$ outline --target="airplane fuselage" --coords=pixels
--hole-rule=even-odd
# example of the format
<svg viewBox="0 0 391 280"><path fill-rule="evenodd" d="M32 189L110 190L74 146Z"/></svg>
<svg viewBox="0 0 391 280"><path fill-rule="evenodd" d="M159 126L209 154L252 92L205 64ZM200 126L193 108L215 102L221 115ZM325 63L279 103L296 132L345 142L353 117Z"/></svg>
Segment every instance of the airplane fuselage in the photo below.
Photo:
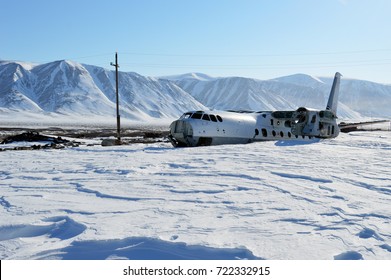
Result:
<svg viewBox="0 0 391 280"><path fill-rule="evenodd" d="M301 107L294 111L261 111L257 112L235 111L192 111L184 114L170 125L170 132L169 136L170 140L175 147L186 146L202 146L228 144L241 144L250 143L256 141L283 140L321 138L333 138L339 135L339 128L336 121L337 117L336 115L341 74L336 72L326 108L327 109L318 111Z"/></svg>
<svg viewBox="0 0 391 280"><path fill-rule="evenodd" d="M325 111L314 111L303 108L293 111L240 112L220 111L194 111L183 114L181 118L171 124L170 129L170 138L174 146L202 146L228 144L243 144L258 141L303 139L320 138L330 138L335 137L339 134L339 129L334 116L331 112Z"/></svg>

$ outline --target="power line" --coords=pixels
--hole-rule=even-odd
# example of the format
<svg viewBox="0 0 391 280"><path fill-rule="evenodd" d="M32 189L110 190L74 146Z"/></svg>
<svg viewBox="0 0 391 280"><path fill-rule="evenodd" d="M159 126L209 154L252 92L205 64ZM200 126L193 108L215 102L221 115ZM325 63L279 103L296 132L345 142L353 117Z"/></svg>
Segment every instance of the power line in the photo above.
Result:
<svg viewBox="0 0 391 280"><path fill-rule="evenodd" d="M152 53L130 52L119 52L122 54L140 56L150 56L173 57L275 57L298 56L312 56L327 55L350 54L370 53L387 52L391 52L391 49L373 49L371 50L364 50L342 51L328 52L306 53L289 53L271 54L273 53L267 54L184 54L162 53Z"/></svg>
<svg viewBox="0 0 391 280"><path fill-rule="evenodd" d="M329 62L304 63L288 64L236 64L232 65L224 64L172 64L146 63L122 63L123 66L143 67L150 68L187 68L191 67L196 68L203 67L201 68L216 69L285 69L301 67L308 68L318 68L339 67L346 66L344 67L361 66L390 65L391 63L391 59L386 59L382 60L366 60L360 61L338 62L329 63Z"/></svg>

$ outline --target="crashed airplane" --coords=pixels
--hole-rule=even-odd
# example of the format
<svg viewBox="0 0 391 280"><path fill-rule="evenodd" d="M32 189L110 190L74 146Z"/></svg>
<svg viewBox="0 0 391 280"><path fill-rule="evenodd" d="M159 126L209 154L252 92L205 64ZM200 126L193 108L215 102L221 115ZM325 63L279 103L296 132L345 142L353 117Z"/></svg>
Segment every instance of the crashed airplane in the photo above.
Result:
<svg viewBox="0 0 391 280"><path fill-rule="evenodd" d="M229 144L243 144L257 141L307 139L318 138L332 138L337 137L340 131L336 121L337 117L336 115L341 74L337 72L334 78L327 105L325 110L313 110L301 107L294 111L261 111L257 112L239 111L193 111L185 113L177 120L170 125L170 131L169 138L174 147L190 147Z"/></svg>

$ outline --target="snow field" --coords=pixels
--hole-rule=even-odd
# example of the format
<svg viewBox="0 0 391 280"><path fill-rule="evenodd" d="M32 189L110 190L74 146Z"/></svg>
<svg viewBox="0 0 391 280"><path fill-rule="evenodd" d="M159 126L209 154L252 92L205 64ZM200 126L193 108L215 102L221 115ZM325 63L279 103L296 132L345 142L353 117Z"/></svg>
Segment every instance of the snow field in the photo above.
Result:
<svg viewBox="0 0 391 280"><path fill-rule="evenodd" d="M341 134L337 139L309 142L267 142L248 144L176 149L165 143L109 147L92 146L60 150L30 151L9 151L0 153L2 165L0 169L0 259L108 259L117 258L140 259L150 258L197 259L263 258L268 259L391 259L391 174L389 170L391 163L391 135L387 132Z"/></svg>

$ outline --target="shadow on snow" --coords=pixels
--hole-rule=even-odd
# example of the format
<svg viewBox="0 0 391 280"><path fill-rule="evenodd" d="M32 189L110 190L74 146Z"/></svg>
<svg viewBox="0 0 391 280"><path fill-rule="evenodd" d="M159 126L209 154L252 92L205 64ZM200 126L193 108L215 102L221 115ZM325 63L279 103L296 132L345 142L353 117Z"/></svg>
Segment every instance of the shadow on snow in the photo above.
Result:
<svg viewBox="0 0 391 280"><path fill-rule="evenodd" d="M317 138L309 140L280 140L276 142L275 141L275 146L293 146L306 145L310 144L319 143L321 139Z"/></svg>
<svg viewBox="0 0 391 280"><path fill-rule="evenodd" d="M82 241L73 241L70 246L62 250L60 254L62 259L69 260L91 260L114 259L154 260L224 260L247 259L260 259L252 254L251 251L242 248L238 249L233 249L215 248L197 245L190 245L180 242L169 242L156 239L141 237L135 237L118 240Z"/></svg>

